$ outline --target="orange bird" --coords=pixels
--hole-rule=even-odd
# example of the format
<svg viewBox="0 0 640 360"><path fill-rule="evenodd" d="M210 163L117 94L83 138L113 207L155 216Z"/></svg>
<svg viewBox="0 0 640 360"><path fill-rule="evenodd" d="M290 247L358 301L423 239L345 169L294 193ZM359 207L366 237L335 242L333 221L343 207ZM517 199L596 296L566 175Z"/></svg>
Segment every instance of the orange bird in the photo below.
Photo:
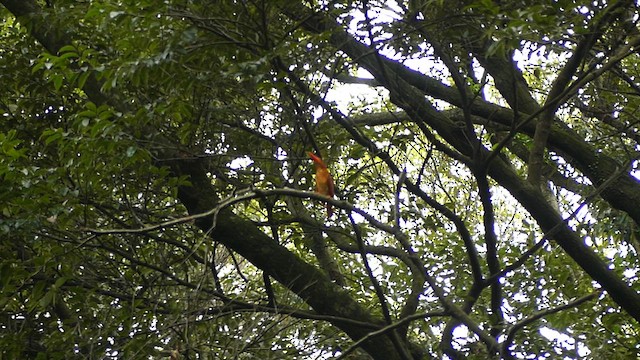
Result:
<svg viewBox="0 0 640 360"><path fill-rule="evenodd" d="M334 183L332 177L329 172L327 166L320 157L309 151L308 154L314 163L316 172L315 176L316 180L316 192L323 195L333 199L335 192ZM327 216L330 217L332 216L333 212L331 204L327 203L326 206L327 212Z"/></svg>

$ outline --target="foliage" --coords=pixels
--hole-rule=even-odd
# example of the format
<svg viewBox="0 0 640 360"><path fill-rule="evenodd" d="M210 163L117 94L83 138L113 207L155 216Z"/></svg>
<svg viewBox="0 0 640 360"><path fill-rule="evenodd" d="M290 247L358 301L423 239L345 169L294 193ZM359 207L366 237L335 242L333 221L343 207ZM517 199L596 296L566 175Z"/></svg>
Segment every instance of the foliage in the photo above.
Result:
<svg viewBox="0 0 640 360"><path fill-rule="evenodd" d="M0 358L235 358L242 359L577 358L625 359L640 356L639 238L638 123L638 8L633 2L539 1L238 1L70 1L2 0L0 39L0 249ZM313 168L306 151L322 154L336 182L336 200L313 194ZM323 202L331 201L337 213L326 219Z"/></svg>

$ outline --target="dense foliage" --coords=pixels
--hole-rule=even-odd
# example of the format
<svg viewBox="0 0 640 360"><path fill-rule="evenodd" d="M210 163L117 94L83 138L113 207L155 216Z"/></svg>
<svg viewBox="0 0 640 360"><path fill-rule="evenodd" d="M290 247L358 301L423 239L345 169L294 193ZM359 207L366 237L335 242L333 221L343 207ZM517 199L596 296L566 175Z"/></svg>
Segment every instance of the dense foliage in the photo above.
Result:
<svg viewBox="0 0 640 360"><path fill-rule="evenodd" d="M640 357L640 239L639 122L640 101L639 12L634 1L435 1L145 0L0 0L0 85L0 358L78 358L267 359L584 358L625 359ZM314 170L307 151L318 153L327 163L337 186L334 200L314 193ZM327 218L324 203L331 202L336 213Z"/></svg>

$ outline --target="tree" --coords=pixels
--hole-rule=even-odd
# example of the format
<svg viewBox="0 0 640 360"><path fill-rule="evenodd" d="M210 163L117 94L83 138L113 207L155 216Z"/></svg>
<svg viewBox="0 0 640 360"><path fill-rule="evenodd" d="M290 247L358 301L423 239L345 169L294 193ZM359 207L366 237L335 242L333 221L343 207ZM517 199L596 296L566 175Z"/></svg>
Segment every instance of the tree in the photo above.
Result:
<svg viewBox="0 0 640 360"><path fill-rule="evenodd" d="M0 349L7 358L334 358L414 359L433 358L628 358L639 355L640 307L638 273L640 183L637 178L638 156L638 10L634 2L526 1L495 2L389 1L105 1L101 2L2 0L1 92L0 223L1 315ZM320 153L336 180L336 199L313 193L313 167L306 152ZM367 96L342 106L354 83L368 89ZM327 202L336 210L330 219L323 210Z"/></svg>

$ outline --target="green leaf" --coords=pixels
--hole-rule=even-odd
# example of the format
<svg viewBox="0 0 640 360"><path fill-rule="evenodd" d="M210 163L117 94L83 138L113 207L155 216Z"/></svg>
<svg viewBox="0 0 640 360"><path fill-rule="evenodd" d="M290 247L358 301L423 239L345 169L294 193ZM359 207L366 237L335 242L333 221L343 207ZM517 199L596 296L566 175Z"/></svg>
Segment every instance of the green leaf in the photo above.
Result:
<svg viewBox="0 0 640 360"><path fill-rule="evenodd" d="M59 74L55 74L52 76L52 80L54 85L55 90L60 90L60 89L62 86L64 79L63 75Z"/></svg>
<svg viewBox="0 0 640 360"><path fill-rule="evenodd" d="M66 53L71 52L75 52L76 50L75 46L71 45L65 45L59 49L59 53L63 54Z"/></svg>
<svg viewBox="0 0 640 360"><path fill-rule="evenodd" d="M136 148L132 146L131 146L127 148L126 155L127 157L131 157L135 154L136 150Z"/></svg>
<svg viewBox="0 0 640 360"><path fill-rule="evenodd" d="M89 76L90 76L90 72L88 71L83 71L78 78L77 82L77 86L82 89L84 86Z"/></svg>

